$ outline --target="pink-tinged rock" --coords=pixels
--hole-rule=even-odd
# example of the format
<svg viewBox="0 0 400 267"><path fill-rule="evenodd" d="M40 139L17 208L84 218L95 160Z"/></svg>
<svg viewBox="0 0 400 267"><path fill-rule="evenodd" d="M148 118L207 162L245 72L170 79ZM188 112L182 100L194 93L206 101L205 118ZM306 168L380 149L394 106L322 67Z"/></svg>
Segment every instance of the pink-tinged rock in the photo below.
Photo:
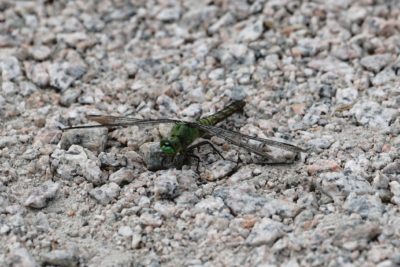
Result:
<svg viewBox="0 0 400 267"><path fill-rule="evenodd" d="M339 164L332 160L320 160L312 164L307 166L307 172L310 176L318 173L325 172L338 172L341 168Z"/></svg>

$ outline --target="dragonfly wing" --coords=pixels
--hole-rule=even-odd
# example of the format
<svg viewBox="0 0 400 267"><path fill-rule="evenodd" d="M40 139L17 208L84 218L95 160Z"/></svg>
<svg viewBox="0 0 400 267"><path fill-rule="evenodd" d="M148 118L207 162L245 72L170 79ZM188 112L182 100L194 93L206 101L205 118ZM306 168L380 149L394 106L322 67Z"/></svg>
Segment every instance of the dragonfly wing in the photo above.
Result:
<svg viewBox="0 0 400 267"><path fill-rule="evenodd" d="M96 115L90 115L89 114L88 119L95 121L103 125L103 126L110 125L121 126L140 125L147 124L166 123L183 123L185 122L179 120L160 118L162 119L140 119L129 117L118 116Z"/></svg>
<svg viewBox="0 0 400 267"><path fill-rule="evenodd" d="M140 119L132 118L128 117L124 117L103 115L87 115L87 117L89 120L97 122L103 125L114 124L119 124L123 123L123 124L136 122L142 120Z"/></svg>
<svg viewBox="0 0 400 267"><path fill-rule="evenodd" d="M87 128L110 127L108 128L115 127L124 127L136 125L147 125L151 124L170 123L174 124L175 123L187 123L179 120L167 119L140 119L129 117L108 116L106 115L89 115L87 119L97 122L101 125L86 125L76 126L65 128L62 130L78 129Z"/></svg>
<svg viewBox="0 0 400 267"><path fill-rule="evenodd" d="M212 135L218 136L237 146L245 148L249 151L266 158L272 158L269 154L264 151L264 146L267 145L276 147L296 153L305 152L306 150L288 143L281 142L273 140L250 136L235 131L229 130L214 126L198 124L199 123L190 123L190 125L208 133Z"/></svg>

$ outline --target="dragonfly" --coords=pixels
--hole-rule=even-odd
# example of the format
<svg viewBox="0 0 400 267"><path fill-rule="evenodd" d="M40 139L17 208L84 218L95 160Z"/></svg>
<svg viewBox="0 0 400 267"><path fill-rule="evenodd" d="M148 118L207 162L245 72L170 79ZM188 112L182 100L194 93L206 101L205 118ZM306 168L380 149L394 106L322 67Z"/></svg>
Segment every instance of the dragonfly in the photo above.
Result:
<svg viewBox="0 0 400 267"><path fill-rule="evenodd" d="M216 136L238 147L246 150L259 156L264 159L264 163L271 164L287 164L287 161L278 161L264 149L265 147L272 146L277 148L295 153L297 159L301 152L307 152L302 148L289 143L254 136L246 135L236 131L219 127L215 125L230 116L234 113L242 110L245 105L245 101L241 100L235 100L221 110L211 115L201 118L194 122L167 118L153 119L140 119L122 116L96 115L88 115L89 120L99 123L98 125L83 125L64 128L63 131L75 129L82 129L104 127L108 128L123 127L143 125L170 124L174 124L167 137L160 140L159 147L159 151L163 157L172 159L183 155L197 158L199 164L200 159L192 153L194 149L204 145L210 145L214 151L224 158L217 148L209 141L194 142L205 135Z"/></svg>

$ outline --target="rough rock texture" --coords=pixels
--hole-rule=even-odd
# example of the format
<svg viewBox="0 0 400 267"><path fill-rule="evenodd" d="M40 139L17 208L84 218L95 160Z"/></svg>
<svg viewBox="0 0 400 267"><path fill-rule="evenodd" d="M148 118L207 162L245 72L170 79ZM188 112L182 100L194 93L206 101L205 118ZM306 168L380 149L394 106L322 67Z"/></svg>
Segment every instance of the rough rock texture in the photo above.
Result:
<svg viewBox="0 0 400 267"><path fill-rule="evenodd" d="M102 0L17 1L1 0L0 8L0 266L358 266L400 266L400 112L400 0L296 0L284 1L262 0L181 0L156 1ZM91 123L86 115L132 116L138 119L173 118L192 120L213 113L238 98L247 101L242 114L235 114L221 126L253 136L278 138L309 149L294 165L261 165L259 158L228 143L220 137L210 138L225 160L208 145L193 151L200 159L198 172L196 157L161 160L157 142L168 135L170 125L144 125L121 128L98 128L61 131L65 127ZM293 154L271 148L267 153L276 158L293 158Z"/></svg>

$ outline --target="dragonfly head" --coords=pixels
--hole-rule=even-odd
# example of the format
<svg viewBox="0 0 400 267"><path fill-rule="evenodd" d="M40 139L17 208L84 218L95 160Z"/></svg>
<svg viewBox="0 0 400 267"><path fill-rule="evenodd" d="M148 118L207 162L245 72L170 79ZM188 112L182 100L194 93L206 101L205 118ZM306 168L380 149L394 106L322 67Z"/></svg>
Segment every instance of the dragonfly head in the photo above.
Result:
<svg viewBox="0 0 400 267"><path fill-rule="evenodd" d="M174 145L171 141L167 140L161 140L160 143L160 148L161 152L168 156L168 155L172 156L176 154L177 152Z"/></svg>

